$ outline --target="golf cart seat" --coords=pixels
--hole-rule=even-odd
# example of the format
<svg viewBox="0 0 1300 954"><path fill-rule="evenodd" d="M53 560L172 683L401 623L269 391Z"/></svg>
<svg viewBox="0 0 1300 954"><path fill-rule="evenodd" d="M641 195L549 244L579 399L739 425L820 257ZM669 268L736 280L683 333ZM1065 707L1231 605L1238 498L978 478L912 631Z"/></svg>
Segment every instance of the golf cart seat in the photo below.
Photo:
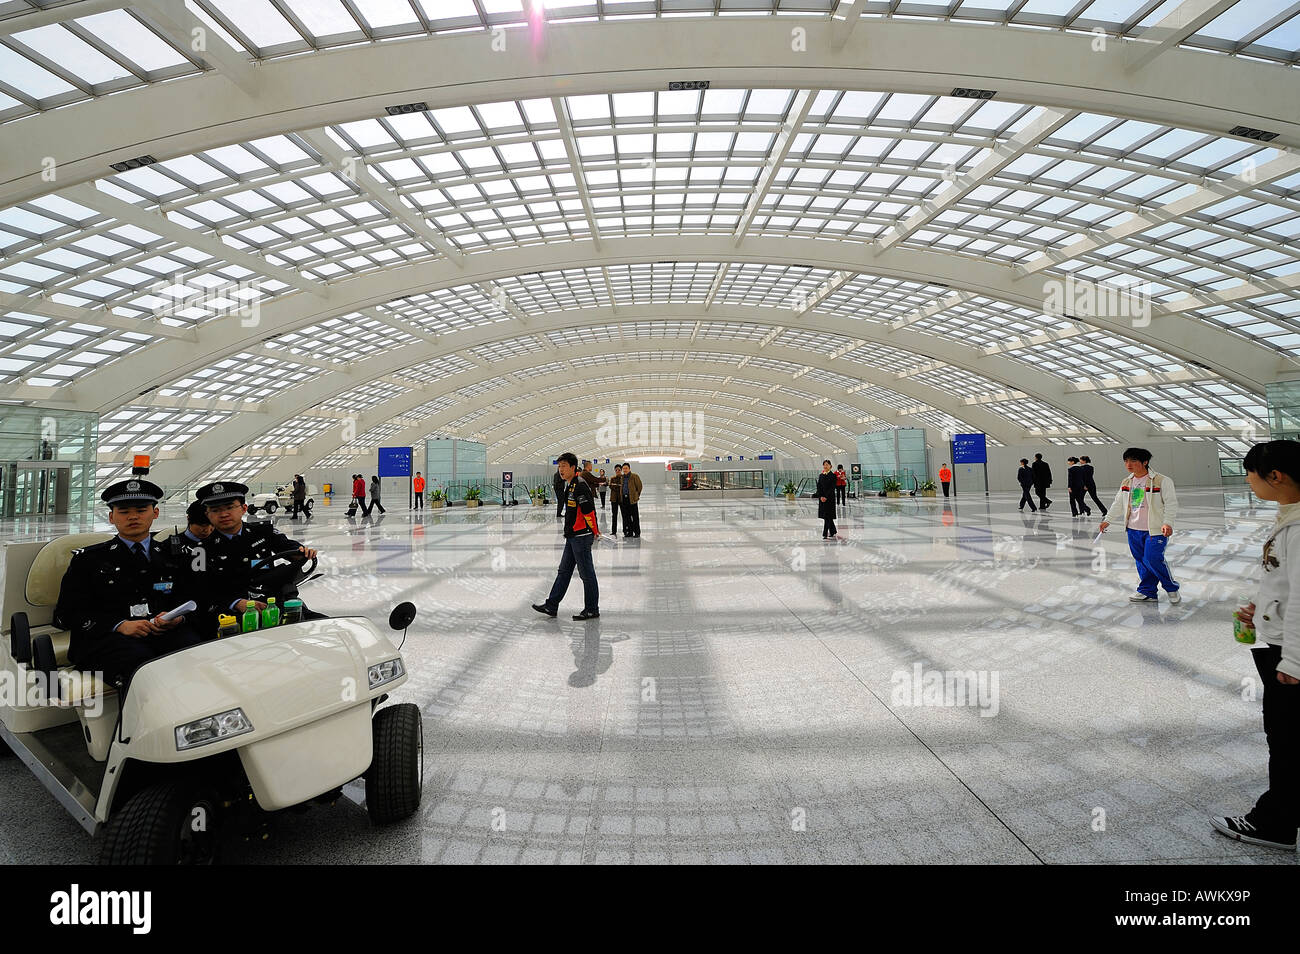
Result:
<svg viewBox="0 0 1300 954"><path fill-rule="evenodd" d="M44 672L58 683L57 697L47 700L50 707L76 710L91 756L99 761L106 760L118 707L116 689L93 674L70 667L68 659L70 633L54 623L53 616L64 575L75 551L112 538L106 533L82 533L63 536L47 543L11 545L6 555L4 621L12 641L9 647L16 664L31 672ZM13 631L21 628L21 617L25 617L28 637L21 647ZM91 700L103 701L104 705L92 705Z"/></svg>
<svg viewBox="0 0 1300 954"><path fill-rule="evenodd" d="M50 635L55 651L57 664L61 667L68 664L69 632L54 625L53 614L58 598L63 578L75 550L111 539L110 535L102 533L83 533L63 536L47 543L38 551L27 572L23 593L28 606L26 610L33 640L44 633ZM22 607L14 607L12 611L22 611Z"/></svg>

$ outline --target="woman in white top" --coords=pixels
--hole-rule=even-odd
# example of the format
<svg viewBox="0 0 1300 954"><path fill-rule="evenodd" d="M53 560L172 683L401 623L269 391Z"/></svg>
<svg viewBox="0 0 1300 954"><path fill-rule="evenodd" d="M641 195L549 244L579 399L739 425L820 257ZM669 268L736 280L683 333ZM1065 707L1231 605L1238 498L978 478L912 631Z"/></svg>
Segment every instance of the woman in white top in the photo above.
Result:
<svg viewBox="0 0 1300 954"><path fill-rule="evenodd" d="M1158 584L1164 587L1171 603L1180 603L1179 584L1173 579L1165 559L1166 544L1173 531L1172 524L1177 515L1178 505L1172 478L1148 469L1152 455L1147 449L1133 447L1125 450L1123 456L1130 477L1123 483L1107 513L1112 514L1123 513L1131 553L1134 558L1140 578L1136 593L1129 597L1131 602L1154 603L1158 601ZM1099 525L1103 532L1111 523L1107 520Z"/></svg>
<svg viewBox="0 0 1300 954"><path fill-rule="evenodd" d="M1246 454L1244 466L1251 489L1260 500L1278 501L1279 513L1263 548L1260 590L1255 601L1237 612L1243 621L1254 625L1259 639L1252 654L1263 685L1263 723L1269 748L1269 787L1246 816L1211 818L1214 828L1233 839L1295 852L1300 821L1300 442L1280 440L1257 445Z"/></svg>

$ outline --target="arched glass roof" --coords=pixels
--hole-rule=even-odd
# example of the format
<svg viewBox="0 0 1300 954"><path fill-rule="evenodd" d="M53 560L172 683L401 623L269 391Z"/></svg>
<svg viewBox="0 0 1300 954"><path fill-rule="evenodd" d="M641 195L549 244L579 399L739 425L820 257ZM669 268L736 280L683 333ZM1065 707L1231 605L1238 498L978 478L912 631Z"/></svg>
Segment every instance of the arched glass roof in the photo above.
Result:
<svg viewBox="0 0 1300 954"><path fill-rule="evenodd" d="M311 125L287 116L281 131L49 186L0 210L0 398L101 412L101 480L116 475L129 451L187 463L186 481L231 458L252 478L289 454L303 467L340 461L376 443L453 433L482 437L495 461L547 456L546 436L521 425L520 417L561 396L565 379L641 406L705 410L718 451L775 446L800 454L850 446L857 432L896 425L985 430L994 441L1159 435L1215 442L1230 455L1267 428L1263 385L1300 366L1300 161L1290 143L1045 102L803 84L796 72L785 87L727 86L513 97ZM1286 73L1298 63L1300 9L1294 3L1126 0L919 2L554 2L535 14L515 0L193 0L184 15L157 1L44 4L9 0L0 14L0 129L16 138L74 104L201 74L234 76L251 63L368 44L382 58L383 42L521 28L543 44L548 26L597 31L597 21L654 24L730 16L869 29L873 20L998 24L999 29L1129 37L1142 57L1230 54ZM218 34L201 56L181 41L197 23Z"/></svg>

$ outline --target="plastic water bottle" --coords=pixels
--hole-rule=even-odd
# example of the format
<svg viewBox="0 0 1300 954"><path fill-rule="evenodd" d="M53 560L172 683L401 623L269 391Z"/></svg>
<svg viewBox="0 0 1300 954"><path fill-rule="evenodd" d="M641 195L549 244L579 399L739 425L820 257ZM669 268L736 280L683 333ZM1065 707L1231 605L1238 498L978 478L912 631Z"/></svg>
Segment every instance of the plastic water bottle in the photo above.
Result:
<svg viewBox="0 0 1300 954"><path fill-rule="evenodd" d="M259 627L259 615L255 601L250 597L246 604L246 608L242 618L242 632L251 632L256 631Z"/></svg>
<svg viewBox="0 0 1300 954"><path fill-rule="evenodd" d="M300 622L302 619L302 601L295 599L286 600L282 621L285 625Z"/></svg>
<svg viewBox="0 0 1300 954"><path fill-rule="evenodd" d="M277 605L274 597L269 597L267 601L267 606L262 612L262 628L270 628L279 625L280 619L280 611Z"/></svg>
<svg viewBox="0 0 1300 954"><path fill-rule="evenodd" d="M239 622L234 615L223 614L219 614L219 625L218 638L224 638L238 634L240 630Z"/></svg>
<svg viewBox="0 0 1300 954"><path fill-rule="evenodd" d="M1239 642L1247 645L1256 643L1256 631L1253 623L1248 623L1242 619L1240 613L1253 602L1249 595L1242 599L1238 609L1233 615L1233 630L1234 638Z"/></svg>

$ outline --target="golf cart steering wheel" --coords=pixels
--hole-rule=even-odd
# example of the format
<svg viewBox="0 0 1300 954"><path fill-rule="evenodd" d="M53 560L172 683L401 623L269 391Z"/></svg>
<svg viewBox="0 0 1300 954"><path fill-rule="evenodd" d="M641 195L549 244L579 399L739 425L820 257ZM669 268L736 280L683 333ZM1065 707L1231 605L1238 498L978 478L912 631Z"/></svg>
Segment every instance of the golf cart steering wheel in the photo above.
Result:
<svg viewBox="0 0 1300 954"><path fill-rule="evenodd" d="M315 572L318 561L316 557L308 559L298 548L273 554L263 560L253 569L254 581L265 590L271 590L286 586L295 586ZM273 566L277 560L286 560L290 565L278 567Z"/></svg>

